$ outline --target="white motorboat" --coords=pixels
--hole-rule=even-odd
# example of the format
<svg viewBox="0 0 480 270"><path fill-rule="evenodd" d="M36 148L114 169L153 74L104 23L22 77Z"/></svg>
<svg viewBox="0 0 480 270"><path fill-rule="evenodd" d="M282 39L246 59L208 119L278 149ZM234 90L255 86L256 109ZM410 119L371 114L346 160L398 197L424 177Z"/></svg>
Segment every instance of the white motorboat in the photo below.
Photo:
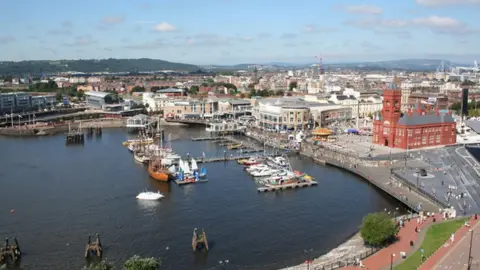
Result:
<svg viewBox="0 0 480 270"><path fill-rule="evenodd" d="M263 170L250 172L252 173L250 174L255 177L265 177L270 176L278 172L278 170L266 169Z"/></svg>
<svg viewBox="0 0 480 270"><path fill-rule="evenodd" d="M282 167L287 167L289 166L288 162L285 158L281 156L276 156L278 157L269 157L267 160L273 165L279 166Z"/></svg>
<svg viewBox="0 0 480 270"><path fill-rule="evenodd" d="M270 169L271 168L267 165L263 164L259 164L257 165L253 165L249 167L248 166L245 170L248 172L257 171L266 169Z"/></svg>
<svg viewBox="0 0 480 270"><path fill-rule="evenodd" d="M158 191L156 192L147 191L146 191L139 193L136 197L137 199L142 200L158 200L164 197L165 196Z"/></svg>

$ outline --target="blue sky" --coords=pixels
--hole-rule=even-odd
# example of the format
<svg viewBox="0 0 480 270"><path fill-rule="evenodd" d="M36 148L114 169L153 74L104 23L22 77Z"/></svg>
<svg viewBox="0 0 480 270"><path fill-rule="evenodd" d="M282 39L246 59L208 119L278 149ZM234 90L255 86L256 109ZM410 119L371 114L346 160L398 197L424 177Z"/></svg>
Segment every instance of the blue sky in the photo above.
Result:
<svg viewBox="0 0 480 270"><path fill-rule="evenodd" d="M316 54L322 56L325 62L370 61L414 58L441 58L469 63L480 59L480 0L399 0L395 1L359 0L340 1L322 0L154 0L149 2L140 0L131 1L121 0L68 0L0 0L3 12L0 18L0 60L34 60L124 58L139 58L143 57L198 64L264 63L273 61L298 62L314 62Z"/></svg>

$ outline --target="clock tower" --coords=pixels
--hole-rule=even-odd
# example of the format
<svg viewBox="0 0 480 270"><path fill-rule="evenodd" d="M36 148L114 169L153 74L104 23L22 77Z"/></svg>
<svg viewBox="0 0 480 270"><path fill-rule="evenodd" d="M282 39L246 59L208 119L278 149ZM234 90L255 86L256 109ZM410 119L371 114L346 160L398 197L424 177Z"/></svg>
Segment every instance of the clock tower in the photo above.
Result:
<svg viewBox="0 0 480 270"><path fill-rule="evenodd" d="M373 142L379 144L390 147L395 147L395 142L396 126L401 116L401 91L395 83L389 83L384 91L383 100L383 107L381 113L381 117L377 115L374 122L374 132Z"/></svg>

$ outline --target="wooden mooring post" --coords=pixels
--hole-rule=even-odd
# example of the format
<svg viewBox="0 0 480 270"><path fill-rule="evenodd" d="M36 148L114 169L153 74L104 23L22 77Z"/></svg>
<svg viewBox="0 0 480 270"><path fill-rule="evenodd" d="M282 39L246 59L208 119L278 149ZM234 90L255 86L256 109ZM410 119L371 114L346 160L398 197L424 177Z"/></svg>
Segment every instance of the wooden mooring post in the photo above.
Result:
<svg viewBox="0 0 480 270"><path fill-rule="evenodd" d="M101 243L99 234L97 232L96 236L96 240L93 242L91 242L91 235L89 235L88 240L85 251L85 258L87 258L92 254L98 256L96 257L101 257L103 253L102 245Z"/></svg>
<svg viewBox="0 0 480 270"><path fill-rule="evenodd" d="M195 228L193 232L192 241L192 246L193 252L204 249L204 250L208 251L209 250L207 237L205 232L203 228L202 231L202 233L197 233L197 228Z"/></svg>
<svg viewBox="0 0 480 270"><path fill-rule="evenodd" d="M21 257L21 253L20 248L18 242L16 238L13 239L14 243L13 245L9 244L9 240L10 239L6 238L4 247L0 248L0 264L6 263L8 259L10 259L14 262L16 262Z"/></svg>

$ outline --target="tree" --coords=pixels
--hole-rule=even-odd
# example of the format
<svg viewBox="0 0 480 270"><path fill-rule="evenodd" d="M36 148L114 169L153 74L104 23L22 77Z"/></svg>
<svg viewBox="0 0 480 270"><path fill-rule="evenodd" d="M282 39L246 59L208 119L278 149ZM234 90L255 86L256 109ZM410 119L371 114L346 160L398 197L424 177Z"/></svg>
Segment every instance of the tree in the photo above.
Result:
<svg viewBox="0 0 480 270"><path fill-rule="evenodd" d="M137 255L134 255L134 256L130 258L126 261L123 264L123 269L126 270L157 270L161 264L160 261L155 258L151 257L152 258L143 258Z"/></svg>
<svg viewBox="0 0 480 270"><path fill-rule="evenodd" d="M161 89L159 86L154 86L152 87L151 87L150 91L153 92L155 92Z"/></svg>
<svg viewBox="0 0 480 270"><path fill-rule="evenodd" d="M56 93L56 100L58 101L62 101L63 99L63 95L60 91Z"/></svg>
<svg viewBox="0 0 480 270"><path fill-rule="evenodd" d="M191 86L189 90L188 88L188 94L194 95L198 93L199 91L199 87L195 85L193 86Z"/></svg>
<svg viewBox="0 0 480 270"><path fill-rule="evenodd" d="M375 246L379 246L384 244L394 239L398 230L398 227L394 220L386 213L382 212L378 213L373 213L369 214L363 219L360 231L362 237L365 243L369 245Z"/></svg>
<svg viewBox="0 0 480 270"><path fill-rule="evenodd" d="M475 84L475 82L468 80L464 80L461 84L461 86L474 86Z"/></svg>
<svg viewBox="0 0 480 270"><path fill-rule="evenodd" d="M298 86L298 83L295 81L291 81L289 84L289 91L292 91L295 87L295 90Z"/></svg>
<svg viewBox="0 0 480 270"><path fill-rule="evenodd" d="M132 88L131 92L145 92L145 88L141 86L136 86Z"/></svg>
<svg viewBox="0 0 480 270"><path fill-rule="evenodd" d="M94 264L92 264L83 268L82 270L112 270L114 269L114 265L111 263L104 260L101 261L101 262Z"/></svg>
<svg viewBox="0 0 480 270"><path fill-rule="evenodd" d="M275 95L279 96L283 96L284 95L284 91L280 90L277 90L275 93Z"/></svg>

